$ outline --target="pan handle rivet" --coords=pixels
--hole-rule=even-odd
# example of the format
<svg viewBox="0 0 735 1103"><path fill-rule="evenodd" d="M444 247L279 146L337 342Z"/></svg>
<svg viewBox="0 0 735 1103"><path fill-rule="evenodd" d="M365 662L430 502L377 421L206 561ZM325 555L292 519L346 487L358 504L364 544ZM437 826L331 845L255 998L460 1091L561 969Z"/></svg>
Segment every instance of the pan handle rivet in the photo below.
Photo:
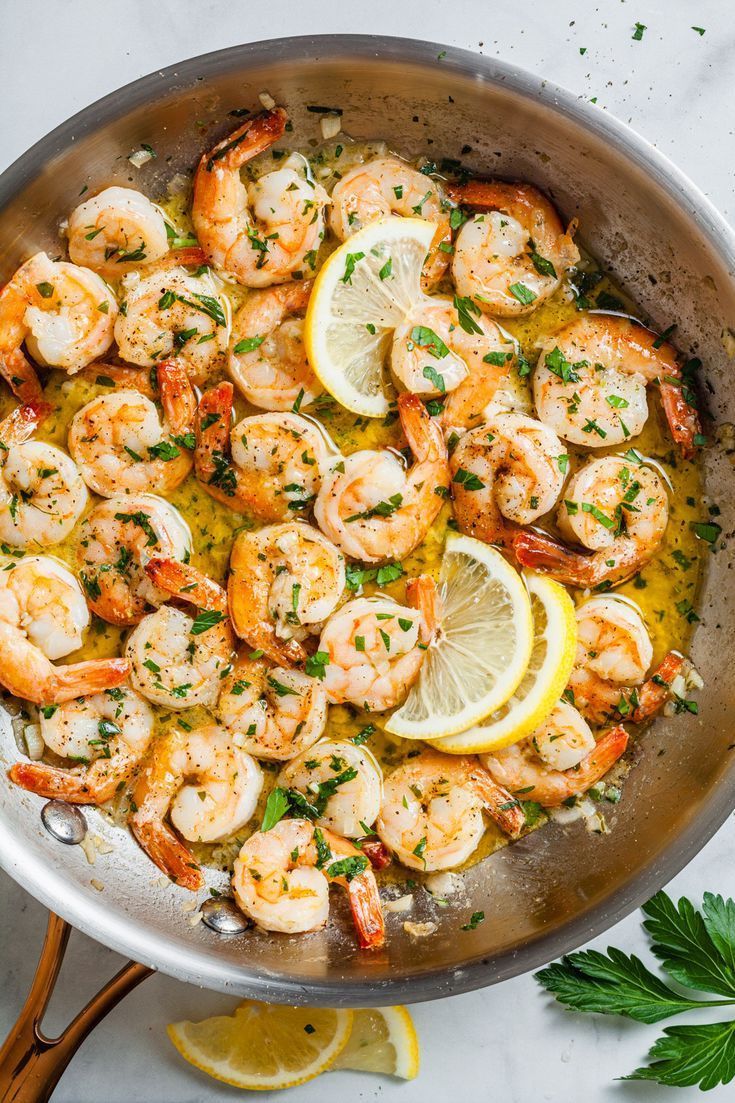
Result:
<svg viewBox="0 0 735 1103"><path fill-rule="evenodd" d="M200 909L204 924L217 933L223 935L232 935L244 933L252 924L239 909L230 897L218 897L205 900Z"/></svg>
<svg viewBox="0 0 735 1103"><path fill-rule="evenodd" d="M68 845L80 844L85 838L87 831L87 823L84 815L78 807L61 800L50 800L43 807L41 811L41 819L47 831L57 840Z"/></svg>

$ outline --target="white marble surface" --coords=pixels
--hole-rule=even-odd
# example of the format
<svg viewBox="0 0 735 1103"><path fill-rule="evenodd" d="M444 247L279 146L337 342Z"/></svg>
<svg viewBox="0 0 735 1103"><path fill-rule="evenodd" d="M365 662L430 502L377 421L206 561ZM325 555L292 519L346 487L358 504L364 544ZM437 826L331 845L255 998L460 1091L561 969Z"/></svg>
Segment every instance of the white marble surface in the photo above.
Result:
<svg viewBox="0 0 735 1103"><path fill-rule="evenodd" d="M631 124L668 154L706 191L725 214L733 212L733 33L728 0L597 0L563 0L525 5L513 0L401 0L371 0L370 5L347 0L273 0L260 5L242 0L135 0L24 0L4 5L0 50L3 91L1 169L60 121L98 97L147 72L189 56L247 40L319 32L379 32L427 38L503 57L559 82ZM422 1041L423 1063L420 1079L408 1085L337 1073L291 1092L294 1103L351 1099L433 1102L453 1097L501 1098L509 1103L584 1099L589 1103L652 1101L667 1094L654 1086L616 1084L613 1079L638 1065L658 1030L622 1021L568 1015L551 1005L529 976L472 994L415 1008L415 1018ZM62 1080L54 1099L61 1103L127 1103L131 1100L186 1103L235 1098L236 1092L206 1079L180 1061L165 1039L164 1026L171 1019L202 1016L229 1008L231 1000L156 976L129 997L89 1039ZM7 878L0 874L0 1031L3 1036L15 1017L30 982L45 923L44 910ZM48 1025L52 1031L65 1021L62 1005L74 1009L120 966L118 956L75 934ZM672 892L698 898L708 889L735 896L735 822L731 819L671 886ZM646 944L634 915L597 941L641 952ZM631 40L635 21L648 25L642 42ZM733 1098L733 1086L712 1092L712 1100ZM681 1103L700 1097L693 1088L677 1093ZM693 23L706 29L703 37L690 28Z"/></svg>

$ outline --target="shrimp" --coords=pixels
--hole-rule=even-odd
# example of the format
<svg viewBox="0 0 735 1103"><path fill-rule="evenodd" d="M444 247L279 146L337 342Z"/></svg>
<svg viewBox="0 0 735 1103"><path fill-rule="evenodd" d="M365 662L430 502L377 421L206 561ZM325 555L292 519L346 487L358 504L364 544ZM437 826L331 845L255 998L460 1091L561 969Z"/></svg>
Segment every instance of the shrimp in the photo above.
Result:
<svg viewBox="0 0 735 1103"><path fill-rule="evenodd" d="M348 841L303 819L280 820L271 830L255 832L244 844L235 862L232 883L236 900L242 911L265 930L292 934L318 930L326 923L329 912L329 885L334 882L347 891L359 944L362 949L380 948L384 942L384 922L377 884L367 857Z"/></svg>
<svg viewBox="0 0 735 1103"><path fill-rule="evenodd" d="M308 362L304 346L304 324L303 317L314 281L300 281L252 292L235 317L230 344L228 364L230 375L248 400L256 406L269 411L289 411L309 405L324 391Z"/></svg>
<svg viewBox="0 0 735 1103"><path fill-rule="evenodd" d="M22 787L50 799L60 799L75 803L99 805L111 799L119 792L147 749L153 733L154 716L146 701L129 687L122 686L57 705L43 706L40 711L40 732L46 747L57 755L74 761L76 765L69 768L59 768L36 762L15 764L9 772L10 779Z"/></svg>
<svg viewBox="0 0 735 1103"><path fill-rule="evenodd" d="M513 369L517 362L517 346L491 319L484 315L478 321L488 338L482 341L489 350L482 358L472 363L470 374L449 394L444 402L440 420L449 440L465 431L482 425L498 408L513 409L519 404L519 397L525 409L525 401L519 394L520 376L514 376Z"/></svg>
<svg viewBox="0 0 735 1103"><path fill-rule="evenodd" d="M664 412L673 438L685 458L691 458L696 450L695 439L701 431L696 406L696 398L684 378L673 347L654 333L628 318L594 313L583 315L552 337L542 346L533 380L534 401L540 418L567 441L592 448L618 445L641 432L648 417L647 386L658 384Z"/></svg>
<svg viewBox="0 0 735 1103"><path fill-rule="evenodd" d="M262 771L253 757L236 746L230 732L219 726L212 724L190 731L174 728L155 744L154 752L136 782L129 824L138 842L154 863L179 886L195 891L203 887L204 879L196 859L180 837L191 842L216 842L235 834L248 823L254 814L263 784ZM165 821L167 814L178 835Z"/></svg>
<svg viewBox="0 0 735 1103"><path fill-rule="evenodd" d="M315 517L321 529L345 555L367 562L378 562L390 558L403 559L425 538L441 507L449 484L449 470L446 450L439 425L433 421L418 397L404 392L398 398L398 409L402 427L416 462L407 470L402 458L391 450L354 452L335 465L324 475L314 508Z"/></svg>
<svg viewBox="0 0 735 1103"><path fill-rule="evenodd" d="M558 703L550 716L539 729L526 739L490 754L479 757L497 783L525 800L535 801L545 807L556 807L571 798L584 793L599 781L625 752L628 742L628 734L622 726L613 727L596 740L585 720L575 708L563 701Z"/></svg>
<svg viewBox="0 0 735 1103"><path fill-rule="evenodd" d="M0 616L5 620L16 623L35 647L40 648L49 659L54 660L64 657L82 646L84 634L90 623L90 617L84 595L77 580L63 562L51 556L39 555L15 560L4 556L0 558Z"/></svg>
<svg viewBox="0 0 735 1103"><path fill-rule="evenodd" d="M129 665L124 659L103 659L56 667L51 660L66 656L80 646L89 618L79 585L73 575L62 564L47 555L25 559L18 563L8 562L0 573L0 682L11 694L35 703L56 704L120 685L129 674Z"/></svg>
<svg viewBox="0 0 735 1103"><path fill-rule="evenodd" d="M330 617L321 635L317 654L324 659L323 684L331 703L349 703L373 711L385 711L401 701L417 677L433 630L420 610L401 605L389 598L354 598ZM410 600L417 600L414 587L409 592Z"/></svg>
<svg viewBox="0 0 735 1103"><path fill-rule="evenodd" d="M145 565L146 573L155 585L199 609L200 613L195 617L171 605L165 605L140 620L127 639L126 652L130 664L132 685L150 701L176 711L199 705L211 708L216 703L222 682L232 669L233 637L228 618L226 594L224 590L193 567L172 559L154 558Z"/></svg>
<svg viewBox="0 0 735 1103"><path fill-rule="evenodd" d="M10 546L24 548L35 544L46 548L59 543L69 535L86 506L88 498L86 486L73 460L59 448L45 442L29 439L47 411L47 406L17 406L0 424L0 541Z"/></svg>
<svg viewBox="0 0 735 1103"><path fill-rule="evenodd" d="M359 747L350 742L331 739L323 739L287 763L279 775L278 785L301 794L309 806L309 817L319 824L344 837L359 838L368 834L380 811L383 794L383 778L381 769L373 754L365 747Z"/></svg>
<svg viewBox="0 0 735 1103"><path fill-rule="evenodd" d="M46 367L56 367L73 374L107 352L113 342L113 331L118 312L117 300L100 276L86 268L62 261L54 261L40 251L23 264L0 292L0 371L17 397L24 402L38 402L41 398L41 388L34 368L22 351L23 342L36 363Z"/></svg>
<svg viewBox="0 0 735 1103"><path fill-rule="evenodd" d="M233 732L236 744L260 759L280 761L289 759L310 747L323 733L327 719L327 696L320 682L300 671L272 665L260 659L251 658L246 651L241 651L231 671L223 681L215 711L221 723Z"/></svg>
<svg viewBox="0 0 735 1103"><path fill-rule="evenodd" d="M565 545L541 533L525 532L513 538L513 549L519 563L541 571L568 585L592 588L604 582L614 584L622 581L640 569L654 555L662 540L668 523L668 500L664 485L657 472L641 463L614 456L607 456L589 462L571 478L557 516L557 522L563 537L577 541L590 551L586 554L572 550Z"/></svg>
<svg viewBox="0 0 735 1103"><path fill-rule="evenodd" d="M670 651L652 676L645 680L653 658L653 647L645 624L637 608L626 600L609 596L595 596L582 603L576 610L578 640L575 664L567 687L575 706L590 722L602 723L616 716L630 716L636 722L647 719L665 703L671 681L679 674L684 662L683 657Z"/></svg>
<svg viewBox="0 0 735 1103"><path fill-rule="evenodd" d="M169 247L164 217L160 210L142 193L131 187L110 186L77 206L69 217L67 233L69 255L74 264L86 266L109 280L116 281L137 265L159 261L168 251Z"/></svg>
<svg viewBox="0 0 735 1103"><path fill-rule="evenodd" d="M442 187L434 180L395 157L380 157L359 165L347 172L335 186L331 196L330 225L339 240L344 241L357 231L377 219L393 216L423 218L436 224L436 230L423 271L422 282L426 290L437 283L446 271L449 258L448 248L452 246L448 204Z"/></svg>
<svg viewBox="0 0 735 1103"><path fill-rule="evenodd" d="M139 494L148 491L165 494L171 492L186 478L192 467L193 428L196 414L196 398L184 366L178 361L166 361L158 365L157 376L164 416L162 423L155 403L136 391L124 389L95 397L75 414L69 430L69 448L88 486L102 496L113 497L122 493Z"/></svg>
<svg viewBox="0 0 735 1103"><path fill-rule="evenodd" d="M235 631L255 648L263 650L272 661L288 665L305 661L306 653L301 643L308 635L317 633L340 601L345 585L345 567L343 555L321 532L302 522L293 521L267 527L255 532L242 531L236 538L231 551L228 591L230 613Z"/></svg>
<svg viewBox="0 0 735 1103"><path fill-rule="evenodd" d="M485 829L482 812L486 811L507 834L517 838L525 825L525 817L517 801L501 785L497 784L474 756L452 756L426 750L419 756L407 760L385 779L385 794L376 827L379 837L405 866L424 871L444 870L458 866L468 859L478 846Z"/></svg>
<svg viewBox="0 0 735 1103"><path fill-rule="evenodd" d="M195 173L192 218L198 239L210 263L226 272L244 286L260 288L291 281L298 273L310 275L316 265L316 255L324 235L324 208L328 201L325 189L309 180L304 159L295 155L280 167L246 184L240 177L240 169L274 144L286 130L287 114L281 107L255 115L202 157Z"/></svg>
<svg viewBox="0 0 735 1103"><path fill-rule="evenodd" d="M572 239L575 227L573 222L565 232L557 212L549 200L533 186L489 180L472 180L464 184L450 185L447 190L451 200L481 212L466 220L457 234L452 262L452 274L458 294L469 299L485 312L501 316L519 316L529 314L554 293L559 286L565 269L577 263L579 252Z"/></svg>
<svg viewBox="0 0 735 1103"><path fill-rule="evenodd" d="M435 396L455 391L463 382L483 376L487 362L496 368L495 377L499 379L506 375L515 356L515 348L511 341L503 337L496 323L482 315L476 320L463 311L461 315L451 298L426 296L409 310L402 322L394 330L389 363L393 373L410 392L427 396ZM504 369L498 374L497 367ZM485 403L492 397L488 394Z"/></svg>
<svg viewBox="0 0 735 1103"><path fill-rule="evenodd" d="M508 544L519 526L531 524L553 508L562 490L568 458L556 434L544 424L523 414L509 412L492 415L485 424L470 430L461 437L450 459L455 517L462 532L490 543Z"/></svg>
<svg viewBox="0 0 735 1103"><path fill-rule="evenodd" d="M308 511L319 489L322 471L330 454L329 442L315 423L295 414L274 412L245 417L230 431L233 396L232 384L223 382L210 389L201 398L196 422L197 434L195 469L197 477L211 496L236 511L253 514L265 522L281 521Z"/></svg>
<svg viewBox="0 0 735 1103"><path fill-rule="evenodd" d="M158 264L150 274L132 272L123 279L124 305L117 318L114 334L120 357L131 364L149 368L174 356L184 365L193 383L203 385L215 369L223 362L230 335L230 311L228 299L221 294L210 272L205 267L191 274L184 267ZM185 264L189 258L185 249L179 255Z"/></svg>
<svg viewBox="0 0 735 1103"><path fill-rule="evenodd" d="M188 525L177 509L163 498L146 494L110 498L99 503L80 525L77 547L77 564L90 608L106 622L121 626L130 626L137 623L148 613L168 600L170 595L153 584L145 571L146 564L153 556L187 561L192 550L192 536Z"/></svg>

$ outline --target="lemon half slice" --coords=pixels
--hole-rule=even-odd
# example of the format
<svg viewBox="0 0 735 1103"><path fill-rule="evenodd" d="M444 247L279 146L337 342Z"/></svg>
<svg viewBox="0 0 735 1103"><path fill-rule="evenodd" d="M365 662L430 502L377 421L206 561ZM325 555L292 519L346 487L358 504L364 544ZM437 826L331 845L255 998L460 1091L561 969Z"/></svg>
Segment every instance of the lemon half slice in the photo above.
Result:
<svg viewBox="0 0 735 1103"><path fill-rule="evenodd" d="M506 703L478 725L458 734L431 742L437 749L450 753L469 753L494 751L523 739L537 729L550 714L569 680L576 652L577 628L574 603L563 586L548 577L529 572L524 576L530 594L534 625L534 643L528 668L516 690Z"/></svg>
<svg viewBox="0 0 735 1103"><path fill-rule="evenodd" d="M435 224L420 218L390 217L373 222L347 240L329 257L316 278L307 309L304 331L305 347L310 364L324 387L346 408L362 416L383 417L388 411L386 361L394 330L422 294L420 281L423 266L436 230Z"/></svg>
<svg viewBox="0 0 735 1103"><path fill-rule="evenodd" d="M239 1005L232 1016L215 1016L199 1022L183 1021L168 1025L168 1035L182 1057L208 1075L237 1087L252 1090L270 1090L291 1087L315 1077L330 1067L348 1042L353 1022L353 1011L273 1005L248 1000Z"/></svg>
<svg viewBox="0 0 735 1103"><path fill-rule="evenodd" d="M519 574L496 549L470 536L448 536L440 573L441 624L434 640L429 647L417 681L411 689L405 703L390 718L385 727L387 732L408 739L433 740L465 731L505 704L516 690L527 669L533 647L533 620L528 592Z"/></svg>
<svg viewBox="0 0 735 1103"><path fill-rule="evenodd" d="M332 1070L346 1069L386 1074L406 1079L415 1079L419 1070L419 1042L410 1013L404 1006L355 1010L353 1026L348 1043L331 1066Z"/></svg>

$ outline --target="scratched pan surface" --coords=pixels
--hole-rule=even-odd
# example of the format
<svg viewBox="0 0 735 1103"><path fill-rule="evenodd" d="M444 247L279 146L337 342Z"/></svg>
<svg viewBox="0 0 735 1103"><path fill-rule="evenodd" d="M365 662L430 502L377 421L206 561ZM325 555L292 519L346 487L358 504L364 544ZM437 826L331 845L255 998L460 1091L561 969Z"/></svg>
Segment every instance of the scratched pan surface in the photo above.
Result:
<svg viewBox="0 0 735 1103"><path fill-rule="evenodd" d="M723 337L735 325L734 234L699 191L666 159L626 127L547 82L506 64L449 48L426 42L376 37L327 36L262 42L206 55L145 77L84 110L38 143L0 178L0 279L6 279L22 259L42 247L56 254L58 215L72 209L84 184L93 191L115 182L134 184L155 196L176 171L191 169L198 151L228 129L232 108L257 106L257 94L265 90L289 109L300 142L319 139L319 115L305 111L307 105L340 105L344 131L355 137L382 137L403 153L458 157L464 144L473 149L462 161L478 171L530 180L549 191L567 217L580 217L586 245L662 328L676 318L679 345L702 358L709 408L716 421L735 421L734 401ZM403 930L404 914L389 914L386 950L367 956L356 951L341 901L335 900L329 928L307 938L256 933L220 939L201 924L191 926L186 891L162 885L156 871L128 836L90 812L90 829L114 847L90 866L80 848L56 844L40 825L40 799L7 784L0 787L0 861L7 872L36 897L92 937L144 963L193 983L273 1000L354 1005L420 1000L484 986L542 964L611 926L669 880L700 849L735 806L734 705L730 658L733 652L734 582L726 550L710 558L693 658L705 681L698 714L658 720L643 738L620 805L607 811L611 834L593 836L579 823L547 827L476 866L466 877L462 914L483 909L487 920L473 932L459 933L460 917L454 908L415 907L412 919L431 919L439 925L432 937L413 941ZM731 531L734 499L730 459L713 448L707 455L707 492L722 508L723 535ZM143 142L154 146L159 157L138 171L125 158ZM7 723L0 733L1 768L16 755Z"/></svg>

